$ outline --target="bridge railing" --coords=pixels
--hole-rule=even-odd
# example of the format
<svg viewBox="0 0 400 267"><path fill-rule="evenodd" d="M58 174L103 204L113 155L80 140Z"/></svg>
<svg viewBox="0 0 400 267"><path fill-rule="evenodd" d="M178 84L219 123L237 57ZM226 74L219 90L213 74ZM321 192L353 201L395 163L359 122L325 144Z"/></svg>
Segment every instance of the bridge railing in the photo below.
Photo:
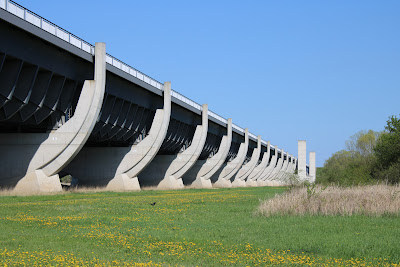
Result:
<svg viewBox="0 0 400 267"><path fill-rule="evenodd" d="M64 29L60 27L40 16L11 0L0 0L0 8L1 8L9 12L55 36L90 54L94 55L94 46ZM134 77L162 91L163 89L163 84L156 80L123 62L108 54L106 56L106 62L111 65ZM172 89L172 96L193 107L201 111L203 106L177 92ZM227 120L213 112L209 110L208 115L226 124ZM244 133L244 129L232 123L233 128L242 133ZM250 136L256 139L256 135L250 134Z"/></svg>

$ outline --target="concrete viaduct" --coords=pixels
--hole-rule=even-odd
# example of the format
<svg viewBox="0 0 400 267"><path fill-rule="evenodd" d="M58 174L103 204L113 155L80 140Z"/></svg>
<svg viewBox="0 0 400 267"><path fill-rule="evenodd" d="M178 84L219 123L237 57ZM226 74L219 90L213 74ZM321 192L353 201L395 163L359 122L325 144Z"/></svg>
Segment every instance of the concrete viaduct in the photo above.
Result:
<svg viewBox="0 0 400 267"><path fill-rule="evenodd" d="M61 190L60 177L69 174L79 179L79 184L91 186L103 186L110 190L140 190L141 186L156 186L161 189L179 189L186 185L195 188L284 185L297 170L301 179L311 181L315 180L315 153L310 153L310 166L306 164L305 141L299 141L298 158L242 128L232 123L232 119L225 119L209 110L207 104L201 105L172 90L170 82L161 83L106 53L106 45L102 43L90 44L10 0L0 0L0 187L27 192L52 192Z"/></svg>

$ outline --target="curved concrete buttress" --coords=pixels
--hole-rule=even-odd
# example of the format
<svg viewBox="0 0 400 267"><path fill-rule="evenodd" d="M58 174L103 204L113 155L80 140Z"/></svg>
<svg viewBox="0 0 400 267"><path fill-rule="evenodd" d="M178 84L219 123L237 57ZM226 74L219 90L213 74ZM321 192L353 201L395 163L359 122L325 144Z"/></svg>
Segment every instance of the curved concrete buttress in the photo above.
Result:
<svg viewBox="0 0 400 267"><path fill-rule="evenodd" d="M140 187L137 175L153 160L160 148L167 133L170 119L171 109L171 82L164 82L164 105L163 109L157 109L153 122L148 135L138 144L131 149L131 152L126 155L118 167L115 177L107 184L107 189L114 190L140 190Z"/></svg>
<svg viewBox="0 0 400 267"><path fill-rule="evenodd" d="M260 156L261 152L261 136L257 136L257 148L254 149L251 157L250 161L243 165L234 177L234 181L232 182L232 186L237 187L244 187L248 184L244 181L247 178L254 169L255 168ZM249 185L255 185L253 184L249 183L251 184Z"/></svg>
<svg viewBox="0 0 400 267"><path fill-rule="evenodd" d="M246 157L247 152L248 148L249 139L248 134L248 128L246 128L245 131L245 138L244 142L240 144L238 152L236 157L230 162L228 162L222 170L218 177L218 180L214 183L214 187L222 187L220 188L228 187L232 187L230 180L236 173L242 165Z"/></svg>
<svg viewBox="0 0 400 267"><path fill-rule="evenodd" d="M275 167L277 163L278 152L278 146L275 146L275 154L273 155L269 164L263 171L262 173L257 180L258 182L257 184L260 186L265 186L267 185L266 180Z"/></svg>
<svg viewBox="0 0 400 267"><path fill-rule="evenodd" d="M268 185L273 185L272 181L279 172L281 169L283 165L284 154L284 150L282 148L281 155L282 155L281 158L279 158L277 163L275 167L267 176L265 180L265 182L266 180Z"/></svg>
<svg viewBox="0 0 400 267"><path fill-rule="evenodd" d="M297 158L294 158L294 160L292 166L292 171L291 169L292 172L290 173L294 174L296 169L297 162Z"/></svg>
<svg viewBox="0 0 400 267"><path fill-rule="evenodd" d="M282 167L276 175L270 180L274 180L278 183L282 182L286 173L286 171L289 165L289 156L290 156L287 152L286 155L286 160L283 161Z"/></svg>
<svg viewBox="0 0 400 267"><path fill-rule="evenodd" d="M136 175L147 166L155 156L160 148L166 135L170 119L171 109L171 82L165 82L163 93L163 109L157 109L150 129L146 137L140 143L127 147L84 147L74 160L65 168L65 171L76 177L81 181L89 185L100 186L106 186L106 189L113 191L140 191L140 185Z"/></svg>
<svg viewBox="0 0 400 267"><path fill-rule="evenodd" d="M183 182L181 177L193 166L200 155L203 149L206 140L208 129L208 105L204 103L202 113L202 124L197 126L191 144L187 149L182 152L178 153L177 157L171 162L164 176L164 179L158 184L157 189L179 189L183 188Z"/></svg>
<svg viewBox="0 0 400 267"><path fill-rule="evenodd" d="M10 165L8 168L18 165L20 171L25 171L17 183L14 189L16 191L32 193L41 192L53 192L62 190L58 174L79 152L88 138L97 120L101 107L105 90L106 68L105 58L106 56L106 48L105 43L96 43L95 49L94 80L85 80L73 117L55 131L48 134L14 134L7 136L7 140L0 138L18 155L9 159L20 161ZM29 163L27 167L21 165L27 162ZM9 164L6 159L2 164Z"/></svg>
<svg viewBox="0 0 400 267"><path fill-rule="evenodd" d="M247 179L246 184L249 186L260 186L257 181L261 176L263 172L267 167L270 156L270 143L268 140L267 145L267 150L268 151L264 152L262 160L253 170L249 175Z"/></svg>
<svg viewBox="0 0 400 267"><path fill-rule="evenodd" d="M196 179L192 182L191 187L194 188L212 188L212 184L210 179L218 170L223 164L229 152L231 144L232 138L232 120L230 117L227 121L227 134L222 137L220 145L217 153L212 157L207 159L200 169L196 175Z"/></svg>
<svg viewBox="0 0 400 267"><path fill-rule="evenodd" d="M290 168L290 164L291 166L289 159L293 158L292 157L291 155L287 154L287 158L283 165L281 170L275 178L276 184L279 185L284 185L288 184L288 172Z"/></svg>
<svg viewBox="0 0 400 267"><path fill-rule="evenodd" d="M164 113L162 122L160 128L154 125L156 127L153 133L157 133L158 129L160 129L154 141L152 143L152 139L147 140L142 146L138 147L137 152L145 150L147 153L142 153L137 162L133 167L126 171L127 176L132 178L135 177L137 178L138 174L153 160L160 148L165 137L166 136L169 124L171 111L171 82L164 82L164 108L162 112L157 110L160 114L159 116L161 117L161 113ZM145 141L144 139L141 143ZM152 144L150 148L151 142Z"/></svg>

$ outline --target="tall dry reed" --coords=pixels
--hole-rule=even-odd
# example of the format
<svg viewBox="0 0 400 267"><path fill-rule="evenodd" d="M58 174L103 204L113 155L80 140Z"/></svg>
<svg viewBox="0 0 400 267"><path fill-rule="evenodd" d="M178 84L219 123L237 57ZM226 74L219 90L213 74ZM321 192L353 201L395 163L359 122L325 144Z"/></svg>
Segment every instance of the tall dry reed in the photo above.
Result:
<svg viewBox="0 0 400 267"><path fill-rule="evenodd" d="M369 186L361 186L345 187L331 186L324 188L320 186L310 187L302 187L293 189L275 197L261 202L256 213L264 216L281 215L341 215L345 216L358 215L380 216L390 214L400 216L400 187L387 185L371 185Z"/></svg>

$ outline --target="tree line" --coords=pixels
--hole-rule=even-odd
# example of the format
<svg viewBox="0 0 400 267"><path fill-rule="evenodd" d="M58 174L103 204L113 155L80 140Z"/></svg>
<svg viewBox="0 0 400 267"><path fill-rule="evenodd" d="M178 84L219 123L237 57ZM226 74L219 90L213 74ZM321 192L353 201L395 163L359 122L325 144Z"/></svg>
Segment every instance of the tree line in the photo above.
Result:
<svg viewBox="0 0 400 267"><path fill-rule="evenodd" d="M391 184L398 184L400 181L400 119L395 116L391 116L387 121L384 131L378 132L371 130L363 130L350 137L346 142L346 149L336 152L327 160L322 168L318 168L317 173L317 183L329 184L333 183L341 185L350 185L367 184L379 182L383 182Z"/></svg>

